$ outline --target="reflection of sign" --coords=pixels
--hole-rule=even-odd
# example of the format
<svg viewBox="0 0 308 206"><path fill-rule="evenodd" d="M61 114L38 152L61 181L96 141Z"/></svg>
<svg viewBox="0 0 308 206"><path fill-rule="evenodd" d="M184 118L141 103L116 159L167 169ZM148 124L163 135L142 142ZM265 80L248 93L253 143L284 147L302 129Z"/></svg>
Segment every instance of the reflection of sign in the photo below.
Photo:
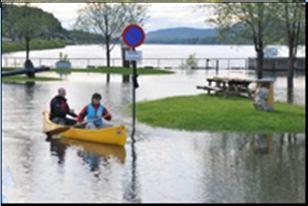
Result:
<svg viewBox="0 0 308 206"><path fill-rule="evenodd" d="M130 61L140 61L142 58L142 52L140 51L126 51L125 54L125 60Z"/></svg>
<svg viewBox="0 0 308 206"><path fill-rule="evenodd" d="M145 38L145 34L143 30L140 26L135 24L130 24L132 25L127 26L123 32L122 35L122 37L124 44L131 48L135 48L139 46L144 43Z"/></svg>

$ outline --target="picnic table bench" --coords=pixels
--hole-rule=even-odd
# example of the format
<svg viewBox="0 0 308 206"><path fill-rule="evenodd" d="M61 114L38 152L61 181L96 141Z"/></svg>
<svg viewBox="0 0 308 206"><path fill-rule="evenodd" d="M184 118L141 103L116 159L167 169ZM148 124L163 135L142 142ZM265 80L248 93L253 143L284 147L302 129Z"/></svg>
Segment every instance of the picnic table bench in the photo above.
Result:
<svg viewBox="0 0 308 206"><path fill-rule="evenodd" d="M254 82L255 82L255 80L249 79L233 78L223 77L215 77L211 78L207 78L208 85L202 86L197 86L197 90L198 89L208 90L207 91L210 95L212 90L215 94L221 93L225 95L235 95L246 96L251 97L253 92L249 89L249 85ZM215 86L212 86L212 83L215 83Z"/></svg>

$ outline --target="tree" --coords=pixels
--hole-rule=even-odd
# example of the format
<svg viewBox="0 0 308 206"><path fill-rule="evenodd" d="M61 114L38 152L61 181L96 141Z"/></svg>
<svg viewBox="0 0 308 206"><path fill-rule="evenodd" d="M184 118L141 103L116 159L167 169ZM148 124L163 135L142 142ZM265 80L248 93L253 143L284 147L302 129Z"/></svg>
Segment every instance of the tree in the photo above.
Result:
<svg viewBox="0 0 308 206"><path fill-rule="evenodd" d="M30 47L30 43L32 39L39 38L43 38L50 37L58 30L62 29L61 25L57 19L51 14L42 11L41 9L29 7L27 4L23 6L8 5L4 4L4 9L8 15L4 17L4 25L5 25L4 29L12 40L16 40L17 39L25 41L26 53L26 59L29 60Z"/></svg>
<svg viewBox="0 0 308 206"><path fill-rule="evenodd" d="M299 44L305 42L305 4L301 2L297 3L285 3L277 4L278 10L278 16L282 22L285 28L285 35L281 37L287 44L289 49L289 53L288 74L287 82L288 88L288 102L292 102L292 96L294 84L293 82L296 58Z"/></svg>
<svg viewBox="0 0 308 206"><path fill-rule="evenodd" d="M145 18L146 7L142 5L121 3L88 3L84 8L79 11L79 15L76 22L75 27L80 30L92 32L99 34L101 34L104 40L105 49L106 51L107 67L110 67L110 54L112 50L119 41L121 37L122 30L123 30L125 25L131 22L139 23L143 21ZM110 78L109 74L107 74L107 82L109 82Z"/></svg>
<svg viewBox="0 0 308 206"><path fill-rule="evenodd" d="M8 37L13 41L15 41L17 37L16 36L16 23L18 20L18 15L15 15L19 12L19 8L10 4L3 4L3 21L2 19L3 27L3 36Z"/></svg>
<svg viewBox="0 0 308 206"><path fill-rule="evenodd" d="M208 21L218 25L218 30L222 36L228 32L234 32L237 37L245 39L252 39L254 44L255 50L257 54L257 77L262 79L263 75L263 67L264 51L265 45L272 41L274 37L275 33L271 29L275 21L273 20L274 8L273 4L269 3L225 3L223 4L215 4L213 7L215 13L214 17L208 20Z"/></svg>

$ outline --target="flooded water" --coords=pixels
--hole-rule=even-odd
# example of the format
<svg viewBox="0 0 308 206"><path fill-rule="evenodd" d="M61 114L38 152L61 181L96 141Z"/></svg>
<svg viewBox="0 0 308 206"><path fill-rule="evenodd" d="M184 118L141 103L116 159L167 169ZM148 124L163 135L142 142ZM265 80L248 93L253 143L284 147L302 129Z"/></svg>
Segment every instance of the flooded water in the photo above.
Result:
<svg viewBox="0 0 308 206"><path fill-rule="evenodd" d="M151 127L137 122L136 144L129 139L124 148L83 142L56 140L46 143L42 128L42 111L48 109L50 100L55 94L58 87L62 86L67 89L67 96L70 106L78 112L88 101L93 92L102 93L104 105L109 108L114 118L113 122L126 125L130 133L131 118L128 106L131 101L131 91L130 84L122 83L121 76L113 75L110 84L105 84L106 76L99 74L72 74L65 77L66 81L29 84L2 84L2 104L3 114L2 123L3 163L2 167L3 177L3 193L5 202L91 202L95 203L118 202L194 202L217 203L252 202L256 203L267 202L296 203L305 201L305 134L253 134L194 132L181 131ZM140 87L137 91L137 100L141 101L179 95L191 95L203 92L196 90L196 85L204 83L206 77L214 74L199 71L195 72L179 71L175 75L138 77ZM294 98L295 103L305 105L305 76L297 75L295 82ZM285 92L286 78L278 75L275 84L275 100L286 101L287 97ZM226 72L219 75L249 76L248 72Z"/></svg>
<svg viewBox="0 0 308 206"><path fill-rule="evenodd" d="M206 65L206 58L212 59L219 58L239 58L238 60L234 59L229 62L226 60L221 60L219 63L220 67L226 68L228 65L232 67L245 67L247 58L252 57L256 57L256 53L253 45L242 46L228 45L155 45L145 44L138 48L142 53L143 60L139 62L142 66L165 67L178 67L182 65L190 55L195 54L195 57L203 59L197 61L198 66L203 67ZM74 68L85 68L88 66L105 66L106 64L104 47L101 45L71 45L63 48L33 51L31 51L30 56L35 66L43 65L51 67L55 67L55 64L58 59L60 53L67 54ZM22 66L25 60L26 55L25 51L9 53L3 54L3 59L2 61L4 66ZM122 65L121 55L122 55L120 46L115 46L111 53L111 66L118 66ZM288 48L285 46L274 46L278 51L278 57L288 57ZM299 47L298 57L305 57L305 47ZM208 62L210 67L215 67L217 61L213 60L213 61Z"/></svg>
<svg viewBox="0 0 308 206"><path fill-rule="evenodd" d="M239 46L235 45L172 45L156 44L152 45L150 44L146 44L139 47L138 50L141 50L143 54L143 58L187 58L191 54L195 54L197 58L242 58L255 57L256 54L253 45L244 45ZM33 51L32 50L30 54L32 58L36 58L40 57L43 58L58 57L60 52L67 54L69 58L105 58L105 51L103 45L71 45L63 48ZM288 57L288 48L285 46L274 46L278 51L278 56L283 57ZM114 58L121 58L121 49L118 45L111 51L111 56ZM3 55L9 57L24 57L26 53L23 51L19 52L15 52ZM305 47L299 47L298 56L300 57L305 56Z"/></svg>

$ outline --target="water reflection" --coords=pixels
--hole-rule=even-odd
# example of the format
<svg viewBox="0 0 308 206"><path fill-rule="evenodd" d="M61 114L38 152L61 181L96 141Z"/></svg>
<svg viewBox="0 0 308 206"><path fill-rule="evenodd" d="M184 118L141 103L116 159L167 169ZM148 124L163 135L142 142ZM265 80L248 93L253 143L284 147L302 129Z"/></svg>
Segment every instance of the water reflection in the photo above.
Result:
<svg viewBox="0 0 308 206"><path fill-rule="evenodd" d="M65 155L67 147L65 144L61 143L61 141L56 139L52 139L50 142L50 151L52 156L56 156L58 159L58 164L63 164L65 159Z"/></svg>
<svg viewBox="0 0 308 206"><path fill-rule="evenodd" d="M68 72L57 72L58 75L59 73L59 78L63 79L67 79L71 73L70 71Z"/></svg>
<svg viewBox="0 0 308 206"><path fill-rule="evenodd" d="M77 149L77 156L82 158L90 167L91 171L96 171L101 163L108 163L112 158L124 165L126 155L125 148L117 146L102 144L98 144L87 142L75 140L67 139L54 139L50 141L50 147L51 155L57 157L59 165L64 164L66 151L68 147L73 147Z"/></svg>
<svg viewBox="0 0 308 206"><path fill-rule="evenodd" d="M11 168L14 181L14 186L5 190L8 202L139 202L247 202L305 202L305 134L255 134L191 132L154 128L138 123L135 142L129 139L124 149L84 142L58 140L47 143L43 139L41 115L42 111L49 107L49 101L59 86L67 88L69 102L76 111L81 109L95 90L102 93L106 104L114 114L114 122L126 125L130 129L131 121L129 105L131 101L131 84L122 84L121 77L112 79L110 84L106 86L104 76L97 74L77 74L71 73L67 81L36 83L34 87L17 84L3 84L3 96L2 100L3 110L3 168ZM160 77L154 76L140 77L140 87L137 92L138 101L178 95L192 95L200 92L194 88L198 81L204 82L205 75L203 71L190 74L178 74ZM295 102L305 105L304 96L304 77L299 77L295 82ZM286 78L278 77L276 82L275 95L281 100L286 100Z"/></svg>
<svg viewBox="0 0 308 206"><path fill-rule="evenodd" d="M137 168L137 157L136 150L135 146L136 142L133 137L132 139L131 146L131 162L132 160L131 169L131 176L130 181L128 184L124 193L124 200L125 200L132 203L141 203L141 199L138 194L137 180L137 176L136 172Z"/></svg>
<svg viewBox="0 0 308 206"><path fill-rule="evenodd" d="M253 141L254 149L255 153L267 154L271 153L272 149L272 139L273 135L271 134L258 134L254 135L254 143Z"/></svg>
<svg viewBox="0 0 308 206"><path fill-rule="evenodd" d="M185 95L191 95L198 94L201 92L196 89L196 85L201 85L206 83L205 79L215 76L227 77L256 78L255 72L251 70L221 70L217 74L215 68L211 70L172 70L177 73L173 75L153 76L141 76L139 79L140 87L137 93L137 100L154 99L172 96ZM287 76L286 72L272 72L264 71L263 78L271 78L275 80L274 88L275 100L276 101L290 102L303 105L305 102L305 73L299 72L294 75L294 87L292 91L288 93L287 84ZM104 74L76 73L72 73L70 74L64 74L66 79L75 81L77 79L82 79L83 81L87 78L90 78L94 82L102 84L108 89L108 84L105 83ZM131 97L126 94L131 91L130 90L131 83L123 83L120 75L114 75L111 82L116 82L120 87L118 92L124 92L126 97ZM113 97L115 93L113 89L115 85L111 84L109 88ZM126 103L130 102L129 99ZM157 84L158 80L160 84ZM65 77L60 76L61 78Z"/></svg>
<svg viewBox="0 0 308 206"><path fill-rule="evenodd" d="M199 139L194 145L203 155L205 162L203 161L204 168L201 181L204 188L204 193L215 202L253 202L257 203L286 202L296 202L303 197L305 184L302 178L305 178L305 158L302 153L305 153L305 137L301 135L289 134L280 135L266 134L230 135L227 139L223 133L220 138L217 135L215 140L211 139L211 143L205 140L203 141ZM303 142L298 145L298 141ZM205 148L209 148L210 152ZM291 141L288 140L291 136Z"/></svg>

